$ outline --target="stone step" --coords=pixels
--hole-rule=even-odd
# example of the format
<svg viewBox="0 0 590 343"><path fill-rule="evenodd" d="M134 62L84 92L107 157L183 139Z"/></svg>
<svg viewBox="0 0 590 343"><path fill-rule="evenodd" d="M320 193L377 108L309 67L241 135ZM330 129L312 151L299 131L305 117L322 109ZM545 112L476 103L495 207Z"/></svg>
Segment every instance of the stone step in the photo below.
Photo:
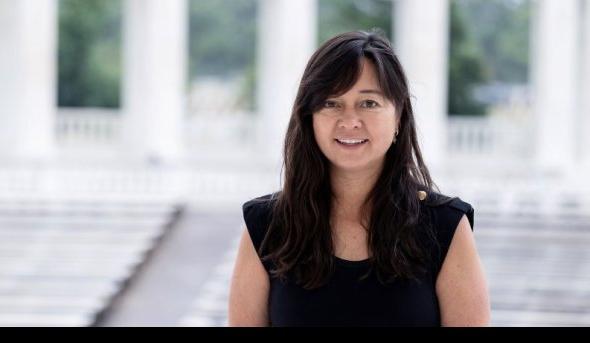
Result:
<svg viewBox="0 0 590 343"><path fill-rule="evenodd" d="M107 308L116 295L120 293L154 246L179 208L173 202L166 205L118 203L119 207L111 206L101 206L91 203L81 206L66 206L62 203L57 204L36 202L29 205L25 203L0 203L0 326L89 326L96 320L96 316Z"/></svg>
<svg viewBox="0 0 590 343"><path fill-rule="evenodd" d="M78 327L89 326L94 321L95 313L79 313L71 314L49 313L37 313L33 312L28 313L12 312L0 313L0 326L5 327Z"/></svg>
<svg viewBox="0 0 590 343"><path fill-rule="evenodd" d="M586 327L590 325L590 313L555 312L549 311L532 310L512 309L493 309L491 315L491 322L492 326L498 326L523 327L527 326L544 327L552 327L565 326L563 327L577 326Z"/></svg>

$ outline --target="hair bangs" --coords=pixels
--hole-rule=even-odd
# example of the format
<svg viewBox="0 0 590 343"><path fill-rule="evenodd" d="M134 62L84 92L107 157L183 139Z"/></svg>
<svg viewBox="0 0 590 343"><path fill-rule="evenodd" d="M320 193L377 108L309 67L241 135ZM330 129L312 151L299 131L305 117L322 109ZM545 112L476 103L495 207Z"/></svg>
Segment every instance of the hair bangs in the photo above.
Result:
<svg viewBox="0 0 590 343"><path fill-rule="evenodd" d="M406 86L404 81L399 79L398 75L394 71L393 62L389 62L387 56L379 49L368 48L363 51L364 57L372 61L376 70L376 74L380 89L385 97L393 102L397 108L398 104L403 107L403 100L405 97L403 90Z"/></svg>
<svg viewBox="0 0 590 343"><path fill-rule="evenodd" d="M310 102L310 108L309 115L321 109L324 101L331 97L336 97L342 95L352 88L361 76L362 68L362 60L363 54L360 46L349 49L345 49L345 53L332 60L331 63L325 63L317 72L318 89L315 90L313 97ZM354 42L348 43L353 44Z"/></svg>

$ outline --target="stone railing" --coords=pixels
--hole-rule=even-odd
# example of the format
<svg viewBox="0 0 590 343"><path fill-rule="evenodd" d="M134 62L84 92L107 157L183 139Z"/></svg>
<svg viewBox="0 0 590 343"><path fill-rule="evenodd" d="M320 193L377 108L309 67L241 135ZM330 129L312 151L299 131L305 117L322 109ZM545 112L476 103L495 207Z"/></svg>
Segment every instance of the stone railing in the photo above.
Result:
<svg viewBox="0 0 590 343"><path fill-rule="evenodd" d="M507 158L514 157L519 158L530 156L531 150L533 146L533 132L530 127L525 121L502 118L463 116L450 116L448 120L447 143L448 154L455 156L459 155L489 157L503 157Z"/></svg>
<svg viewBox="0 0 590 343"><path fill-rule="evenodd" d="M104 144L108 145L117 143L121 137L121 117L118 109L82 108L59 108L56 123L56 135L57 141L61 144Z"/></svg>
<svg viewBox="0 0 590 343"><path fill-rule="evenodd" d="M119 109L79 108L59 108L56 123L56 135L58 143L66 145L81 145L85 146L92 145L100 146L109 145L116 145L120 143L123 135L123 121ZM207 144L209 148L248 145L256 135L256 122L254 113L246 112L237 112L220 115L201 113L187 117L185 128L185 144L189 147L202 147Z"/></svg>
<svg viewBox="0 0 590 343"><path fill-rule="evenodd" d="M501 118L465 116L450 116L448 120L447 135L447 152L453 156L484 157L509 157L522 158L530 155L533 144L533 132L530 127L525 121ZM257 123L255 114L248 112L238 112L220 115L202 113L187 116L185 128L185 143L190 150L197 149L219 149L248 146L253 144L256 136ZM61 108L57 117L56 131L58 142L87 145L115 145L120 142L122 133L122 120L118 110L108 109L79 109Z"/></svg>

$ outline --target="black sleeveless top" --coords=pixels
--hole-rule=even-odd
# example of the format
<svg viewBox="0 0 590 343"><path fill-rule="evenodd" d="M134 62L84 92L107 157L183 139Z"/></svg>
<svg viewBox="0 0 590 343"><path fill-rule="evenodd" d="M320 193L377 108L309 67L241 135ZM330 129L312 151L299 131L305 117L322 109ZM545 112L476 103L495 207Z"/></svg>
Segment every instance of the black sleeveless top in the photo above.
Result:
<svg viewBox="0 0 590 343"><path fill-rule="evenodd" d="M270 325L275 326L440 326L440 313L437 296L435 290L436 279L448 250L456 228L462 216L466 213L473 231L474 219L474 209L470 204L457 197L451 198L435 192L428 192L427 198L421 201L421 216L427 216L433 228L440 247L431 251L432 261L428 272L418 282L414 280L397 280L387 284L381 284L378 280L375 272L371 271L369 277L361 281L358 279L369 270L371 260L353 261L345 260L334 256L335 271L328 283L317 289L307 290L296 284L290 277L283 281L269 275L270 281L268 308ZM270 194L245 202L242 208L246 226L257 253L263 240L271 218L272 203L276 198ZM274 266L271 261L264 261L263 264L268 273ZM446 203L440 204L440 199L446 199Z"/></svg>

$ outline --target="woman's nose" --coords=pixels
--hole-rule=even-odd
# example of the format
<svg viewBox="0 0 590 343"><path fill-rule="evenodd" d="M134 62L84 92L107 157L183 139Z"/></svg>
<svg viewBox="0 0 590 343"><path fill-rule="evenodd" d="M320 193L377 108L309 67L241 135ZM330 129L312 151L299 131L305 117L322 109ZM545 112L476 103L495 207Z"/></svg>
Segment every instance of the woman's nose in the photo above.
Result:
<svg viewBox="0 0 590 343"><path fill-rule="evenodd" d="M338 127L342 129L352 129L359 128L363 125L359 117L354 111L354 110L343 111L341 118L339 118L338 123Z"/></svg>

